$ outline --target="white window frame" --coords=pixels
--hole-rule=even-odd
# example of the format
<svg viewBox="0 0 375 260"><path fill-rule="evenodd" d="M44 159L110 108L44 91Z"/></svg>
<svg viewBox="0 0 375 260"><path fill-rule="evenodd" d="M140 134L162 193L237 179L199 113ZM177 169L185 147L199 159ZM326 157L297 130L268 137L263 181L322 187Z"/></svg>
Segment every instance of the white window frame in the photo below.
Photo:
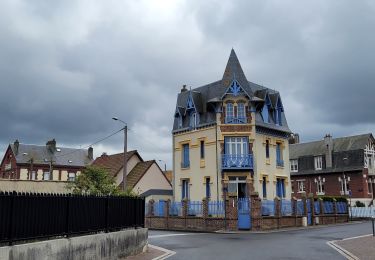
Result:
<svg viewBox="0 0 375 260"><path fill-rule="evenodd" d="M305 193L306 191L305 187L306 189L305 181L307 180L303 179L301 180L296 180L297 184L297 189L298 193Z"/></svg>
<svg viewBox="0 0 375 260"><path fill-rule="evenodd" d="M245 103L239 102L241 103L237 103L237 117L238 119L242 119L246 118L246 114Z"/></svg>
<svg viewBox="0 0 375 260"><path fill-rule="evenodd" d="M293 172L298 172L298 159L291 159L290 162L290 171Z"/></svg>
<svg viewBox="0 0 375 260"><path fill-rule="evenodd" d="M68 175L68 181L73 181L71 182L75 181L76 175L77 174L73 172L69 172ZM74 177L71 177L71 173L73 176Z"/></svg>
<svg viewBox="0 0 375 260"><path fill-rule="evenodd" d="M314 164L315 170L322 170L322 156L315 156L314 159Z"/></svg>
<svg viewBox="0 0 375 260"><path fill-rule="evenodd" d="M229 155L244 155L248 154L248 139L245 137L226 137L226 145L227 145L225 153Z"/></svg>
<svg viewBox="0 0 375 260"><path fill-rule="evenodd" d="M317 181L316 184L317 185L316 188L317 191L316 192L317 195L325 195L325 192L323 188L324 187L324 183L321 179L320 181Z"/></svg>
<svg viewBox="0 0 375 260"><path fill-rule="evenodd" d="M32 180L36 180L36 171L31 171L31 174L30 179Z"/></svg>

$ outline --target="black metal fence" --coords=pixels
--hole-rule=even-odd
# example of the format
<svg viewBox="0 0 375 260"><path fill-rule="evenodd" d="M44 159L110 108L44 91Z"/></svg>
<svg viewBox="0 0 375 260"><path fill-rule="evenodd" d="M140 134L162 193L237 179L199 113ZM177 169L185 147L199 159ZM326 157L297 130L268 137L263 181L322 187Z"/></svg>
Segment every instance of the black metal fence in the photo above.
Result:
<svg viewBox="0 0 375 260"><path fill-rule="evenodd" d="M145 202L143 198L120 197L114 196L87 196L44 194L12 193L6 193L0 192L0 244L8 243L11 244L15 241L72 235L86 233L92 233L104 231L107 232L133 227L144 227L144 214Z"/></svg>

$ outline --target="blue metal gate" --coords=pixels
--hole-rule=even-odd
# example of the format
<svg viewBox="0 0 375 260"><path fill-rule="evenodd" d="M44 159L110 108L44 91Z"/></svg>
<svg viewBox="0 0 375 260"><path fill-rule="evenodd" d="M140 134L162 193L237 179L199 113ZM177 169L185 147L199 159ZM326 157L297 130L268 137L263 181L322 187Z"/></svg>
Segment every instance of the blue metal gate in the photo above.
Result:
<svg viewBox="0 0 375 260"><path fill-rule="evenodd" d="M307 205L307 223L308 225L312 225L312 213L311 211L312 207L311 203L312 203L310 199L307 199L306 203Z"/></svg>
<svg viewBox="0 0 375 260"><path fill-rule="evenodd" d="M251 228L250 208L249 203L249 199L247 198L240 198L237 203L238 209L238 229L247 229L247 230Z"/></svg>

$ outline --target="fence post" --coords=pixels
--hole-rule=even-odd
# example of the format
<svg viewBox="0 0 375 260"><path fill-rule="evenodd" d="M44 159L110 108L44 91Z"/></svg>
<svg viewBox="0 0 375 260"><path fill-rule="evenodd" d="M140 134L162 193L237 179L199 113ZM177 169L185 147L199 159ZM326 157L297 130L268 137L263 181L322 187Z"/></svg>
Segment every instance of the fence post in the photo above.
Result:
<svg viewBox="0 0 375 260"><path fill-rule="evenodd" d="M324 202L322 198L317 199L319 200L320 216L320 224L324 225L325 223L325 217L324 206Z"/></svg>
<svg viewBox="0 0 375 260"><path fill-rule="evenodd" d="M69 217L70 215L70 202L71 194L68 194L66 197L67 202L66 205L67 205L66 212L66 237L69 237L70 235L70 231L69 227L70 221Z"/></svg>
<svg viewBox="0 0 375 260"><path fill-rule="evenodd" d="M252 193L250 197L250 209L251 225L251 229L254 230L261 230L262 224L262 215L261 204L261 200L258 195L258 193Z"/></svg>
<svg viewBox="0 0 375 260"><path fill-rule="evenodd" d="M182 218L184 218L184 227L186 230L187 225L187 221L188 209L188 200L186 197L184 200L183 198L182 205Z"/></svg>
<svg viewBox="0 0 375 260"><path fill-rule="evenodd" d="M154 202L156 202L152 199L150 199L148 203L148 216L154 216Z"/></svg>
<svg viewBox="0 0 375 260"><path fill-rule="evenodd" d="M164 211L165 221L165 226L168 230L169 226L169 221L170 209L170 205L171 201L169 198L165 203Z"/></svg>
<svg viewBox="0 0 375 260"><path fill-rule="evenodd" d="M281 201L279 197L275 197L274 200L275 212L275 216L277 219L277 228L280 228L280 219L282 214L281 209Z"/></svg>
<svg viewBox="0 0 375 260"><path fill-rule="evenodd" d="M298 216L297 211L297 199L294 197L291 198L292 210L292 216L294 216L295 222L295 224L293 225L297 226L297 214Z"/></svg>
<svg viewBox="0 0 375 260"><path fill-rule="evenodd" d="M228 225L224 228L227 229L228 226L229 228L229 230L236 230L238 225L238 203L236 199L229 199L227 198L225 207L226 217L227 217L226 221L226 225Z"/></svg>
<svg viewBox="0 0 375 260"><path fill-rule="evenodd" d="M11 197L11 205L9 214L10 214L9 226L8 233L9 245L10 247L13 243L13 226L14 220L13 222L14 214L14 208L16 192L14 191L10 193L9 193Z"/></svg>
<svg viewBox="0 0 375 260"><path fill-rule="evenodd" d="M208 204L209 198L203 198L202 201L202 215L204 223L204 228L206 231L207 227L207 221L209 213Z"/></svg>
<svg viewBox="0 0 375 260"><path fill-rule="evenodd" d="M309 196L310 202L311 218L312 225L315 225L315 203L313 195L311 195Z"/></svg>

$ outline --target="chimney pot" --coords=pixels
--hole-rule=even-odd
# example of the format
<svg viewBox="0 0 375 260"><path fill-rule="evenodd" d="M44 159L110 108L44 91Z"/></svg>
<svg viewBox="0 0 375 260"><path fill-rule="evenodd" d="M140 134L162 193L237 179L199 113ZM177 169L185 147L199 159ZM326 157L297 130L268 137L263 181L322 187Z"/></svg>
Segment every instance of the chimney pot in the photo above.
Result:
<svg viewBox="0 0 375 260"><path fill-rule="evenodd" d="M88 158L91 160L93 160L93 149L94 148L90 147L88 149Z"/></svg>
<svg viewBox="0 0 375 260"><path fill-rule="evenodd" d="M54 153L56 150L56 140L54 139L47 141L46 145L48 150L52 153Z"/></svg>
<svg viewBox="0 0 375 260"><path fill-rule="evenodd" d="M186 85L183 85L181 90L181 94L182 93L187 91Z"/></svg>
<svg viewBox="0 0 375 260"><path fill-rule="evenodd" d="M18 155L19 146L19 142L17 138L14 143L14 149L15 155Z"/></svg>

